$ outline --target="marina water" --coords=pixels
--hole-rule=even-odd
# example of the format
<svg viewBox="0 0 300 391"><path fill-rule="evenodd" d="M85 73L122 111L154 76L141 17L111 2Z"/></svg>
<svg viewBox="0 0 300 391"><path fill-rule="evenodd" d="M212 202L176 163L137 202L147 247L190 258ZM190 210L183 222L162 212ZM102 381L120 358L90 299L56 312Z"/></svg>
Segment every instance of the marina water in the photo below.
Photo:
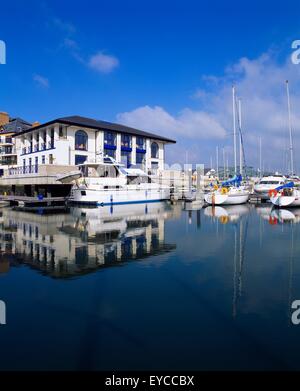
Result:
<svg viewBox="0 0 300 391"><path fill-rule="evenodd" d="M0 340L1 346L0 365L3 370L130 370L136 369L197 370L300 369L300 327L292 322L292 303L300 298L300 223L300 209L276 211L269 205L246 205L185 210L183 204L154 203L137 205L96 208L75 208L53 215L18 212L8 208L1 208L0 233L0 299L6 305L6 324L0 326Z"/></svg>

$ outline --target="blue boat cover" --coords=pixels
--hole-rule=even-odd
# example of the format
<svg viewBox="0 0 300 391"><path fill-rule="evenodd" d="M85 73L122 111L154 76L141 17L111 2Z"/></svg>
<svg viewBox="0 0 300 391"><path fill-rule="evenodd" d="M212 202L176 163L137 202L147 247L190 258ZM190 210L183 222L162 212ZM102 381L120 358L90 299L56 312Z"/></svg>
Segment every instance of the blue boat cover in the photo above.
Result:
<svg viewBox="0 0 300 391"><path fill-rule="evenodd" d="M275 189L277 191L279 191L285 188L293 188L294 186L294 182L289 182L285 184L280 186Z"/></svg>
<svg viewBox="0 0 300 391"><path fill-rule="evenodd" d="M222 186L224 186L224 187L233 185L238 187L240 186L242 181L242 177L241 174L237 174L239 175L235 175L234 177L223 182L222 181Z"/></svg>

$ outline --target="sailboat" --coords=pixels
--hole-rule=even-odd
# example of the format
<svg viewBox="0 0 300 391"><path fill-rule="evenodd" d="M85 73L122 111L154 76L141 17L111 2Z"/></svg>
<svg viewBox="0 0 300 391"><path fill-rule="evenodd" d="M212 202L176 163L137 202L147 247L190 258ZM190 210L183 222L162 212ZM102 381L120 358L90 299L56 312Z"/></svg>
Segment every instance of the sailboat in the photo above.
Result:
<svg viewBox="0 0 300 391"><path fill-rule="evenodd" d="M212 191L210 191L204 195L205 200L207 204L214 205L233 205L242 204L247 202L249 198L249 191L246 187L242 185L242 177L241 172L240 174L236 174L233 178L223 181L220 187L215 185ZM233 116L234 151L234 163L235 173L237 173L237 157L236 134L236 105L235 88L233 85L232 90ZM238 123L239 127L240 147L240 170L242 173L243 159L242 137L241 126L241 104L239 99L239 104Z"/></svg>
<svg viewBox="0 0 300 391"><path fill-rule="evenodd" d="M300 206L300 191L299 186L296 186L294 181L291 181L281 186L277 187L269 192L270 199L273 205L277 207L283 207ZM289 84L287 79L286 84L287 99L288 113L289 135L290 145L290 154L291 174L291 178L294 178L294 167L293 144L291 118L290 101Z"/></svg>

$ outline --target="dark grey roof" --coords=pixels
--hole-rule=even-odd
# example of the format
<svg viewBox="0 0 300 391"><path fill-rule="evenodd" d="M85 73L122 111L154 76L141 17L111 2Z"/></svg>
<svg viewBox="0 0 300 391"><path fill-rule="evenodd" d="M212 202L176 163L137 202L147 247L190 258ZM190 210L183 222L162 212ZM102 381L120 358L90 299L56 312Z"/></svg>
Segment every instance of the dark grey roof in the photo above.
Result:
<svg viewBox="0 0 300 391"><path fill-rule="evenodd" d="M68 117L64 117L53 120L35 127L31 129L31 128L23 131L20 133L26 133L34 129L38 129L55 123L59 123L67 125L72 125L85 127L100 130L109 130L133 135L146 137L164 141L172 143L176 143L176 141L162 136L140 130L123 125L99 120L92 119L80 116L70 116Z"/></svg>
<svg viewBox="0 0 300 391"><path fill-rule="evenodd" d="M2 126L1 134L2 133L21 133L25 131L30 128L31 128L32 124L20 118L14 118L10 119L9 123Z"/></svg>

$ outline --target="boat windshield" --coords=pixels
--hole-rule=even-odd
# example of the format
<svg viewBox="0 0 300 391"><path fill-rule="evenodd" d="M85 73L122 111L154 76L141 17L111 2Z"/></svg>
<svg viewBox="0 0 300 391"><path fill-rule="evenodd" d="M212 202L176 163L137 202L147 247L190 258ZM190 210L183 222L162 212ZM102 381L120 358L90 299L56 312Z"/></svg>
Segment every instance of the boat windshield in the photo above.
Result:
<svg viewBox="0 0 300 391"><path fill-rule="evenodd" d="M100 177L105 178L103 177L112 178L116 178L118 175L118 171L116 167L116 166L109 164L107 165L100 165L96 166L92 165L91 166L87 165L84 165L79 168L82 172L84 177Z"/></svg>
<svg viewBox="0 0 300 391"><path fill-rule="evenodd" d="M127 184L136 184L147 183L151 183L151 181L150 177L146 176L127 176Z"/></svg>
<svg viewBox="0 0 300 391"><path fill-rule="evenodd" d="M260 181L259 185L260 184L265 185L276 185L284 183L280 181L273 181L269 180L271 181Z"/></svg>

